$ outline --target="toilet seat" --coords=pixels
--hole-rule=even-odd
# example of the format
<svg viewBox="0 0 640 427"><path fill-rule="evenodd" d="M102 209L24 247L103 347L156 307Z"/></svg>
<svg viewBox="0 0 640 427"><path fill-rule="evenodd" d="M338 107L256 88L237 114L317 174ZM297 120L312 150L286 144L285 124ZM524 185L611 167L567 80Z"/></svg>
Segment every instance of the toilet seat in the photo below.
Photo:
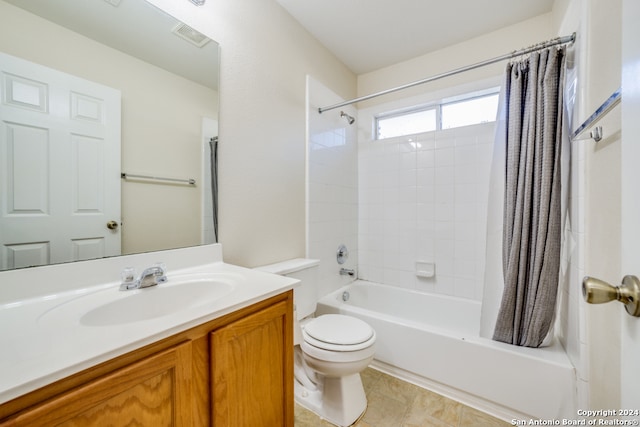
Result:
<svg viewBox="0 0 640 427"><path fill-rule="evenodd" d="M312 320L302 326L302 333L305 343L324 350L343 352L356 351L371 347L375 341L375 333L371 326L361 320L350 316L335 314L326 314Z"/></svg>

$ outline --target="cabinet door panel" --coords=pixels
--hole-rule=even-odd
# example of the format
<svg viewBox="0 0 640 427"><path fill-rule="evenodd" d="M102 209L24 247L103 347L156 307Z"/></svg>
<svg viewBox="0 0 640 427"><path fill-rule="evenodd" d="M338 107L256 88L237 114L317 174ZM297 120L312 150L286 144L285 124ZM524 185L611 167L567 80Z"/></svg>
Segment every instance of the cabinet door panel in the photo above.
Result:
<svg viewBox="0 0 640 427"><path fill-rule="evenodd" d="M115 396L87 410L60 424L59 427L96 427L108 425L130 425L153 426L174 426L172 407L173 390L175 386L173 376L170 371L165 371Z"/></svg>
<svg viewBox="0 0 640 427"><path fill-rule="evenodd" d="M191 426L190 402L191 398L191 342L186 342L111 373L94 381L49 400L6 421L2 426L62 426L66 427L131 426Z"/></svg>
<svg viewBox="0 0 640 427"><path fill-rule="evenodd" d="M213 332L211 342L213 401L213 426L218 427L236 426L259 427L287 426L291 424L290 407L290 388L287 382L292 377L287 374L291 364L292 341L288 338L291 332L287 322L287 302L281 302L232 323Z"/></svg>

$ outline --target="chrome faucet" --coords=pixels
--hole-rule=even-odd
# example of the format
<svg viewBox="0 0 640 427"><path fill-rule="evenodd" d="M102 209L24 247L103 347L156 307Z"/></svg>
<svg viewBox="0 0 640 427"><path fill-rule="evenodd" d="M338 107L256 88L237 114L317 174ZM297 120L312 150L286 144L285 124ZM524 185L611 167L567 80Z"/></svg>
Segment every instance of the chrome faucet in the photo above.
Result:
<svg viewBox="0 0 640 427"><path fill-rule="evenodd" d="M352 269L341 268L340 271L340 275L344 275L355 276L355 271L356 270Z"/></svg>
<svg viewBox="0 0 640 427"><path fill-rule="evenodd" d="M166 276L166 269L163 263L157 263L152 266L147 268L143 271L138 279L134 279L134 272L133 268L125 268L122 273L122 282L120 286L120 290L127 290L144 288L158 285L159 284L164 283L168 280Z"/></svg>
<svg viewBox="0 0 640 427"><path fill-rule="evenodd" d="M165 267L163 263L158 263L153 266L146 269L141 273L139 280L140 286L138 287L143 288L153 286L166 282L167 278L165 272Z"/></svg>

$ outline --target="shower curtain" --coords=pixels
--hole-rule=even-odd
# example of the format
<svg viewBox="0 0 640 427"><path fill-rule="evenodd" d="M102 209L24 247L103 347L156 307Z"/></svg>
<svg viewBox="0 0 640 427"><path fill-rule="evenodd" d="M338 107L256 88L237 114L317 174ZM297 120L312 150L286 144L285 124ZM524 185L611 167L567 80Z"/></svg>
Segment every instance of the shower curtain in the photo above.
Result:
<svg viewBox="0 0 640 427"><path fill-rule="evenodd" d="M218 242L218 168L217 156L218 144L218 136L211 138L209 142L210 148L210 157L211 179L212 202L213 228L214 234L213 238L214 244Z"/></svg>
<svg viewBox="0 0 640 427"><path fill-rule="evenodd" d="M502 141L495 140L497 145L505 146L504 199L502 230L502 264L504 288L493 335L494 340L521 346L538 347L542 344L553 322L560 269L561 228L561 161L563 118L563 87L565 64L565 48L550 48L531 54L528 58L508 64L503 88L505 123Z"/></svg>

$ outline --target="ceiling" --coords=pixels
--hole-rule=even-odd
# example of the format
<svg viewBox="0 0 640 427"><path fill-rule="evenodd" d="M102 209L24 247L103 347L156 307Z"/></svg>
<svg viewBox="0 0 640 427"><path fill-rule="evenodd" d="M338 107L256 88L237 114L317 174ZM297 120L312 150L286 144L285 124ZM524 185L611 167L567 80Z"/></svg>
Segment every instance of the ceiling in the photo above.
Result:
<svg viewBox="0 0 640 427"><path fill-rule="evenodd" d="M367 73L519 22L550 11L555 0L275 0L282 6L304 27L356 74ZM186 43L172 35L170 30L176 22L144 1L94 0L55 0L5 0L118 49L175 72L181 64L191 64L181 74L188 73L188 77L212 87L217 85L217 72L213 77L210 69L217 69L217 45L211 42L204 48L213 53L196 55L194 46L185 47ZM213 68L209 62L195 65L193 61L200 58L215 62ZM177 49L174 53L164 56L174 45ZM162 31L155 31L156 22ZM133 37L128 33L133 28Z"/></svg>
<svg viewBox="0 0 640 427"><path fill-rule="evenodd" d="M356 74L362 74L422 55L551 11L554 0L276 0L304 27Z"/></svg>
<svg viewBox="0 0 640 427"><path fill-rule="evenodd" d="M171 33L179 22L174 18L156 8L144 0L55 0L4 0L7 2L92 39L159 67L216 90L218 86L218 45L212 40L200 48Z"/></svg>

